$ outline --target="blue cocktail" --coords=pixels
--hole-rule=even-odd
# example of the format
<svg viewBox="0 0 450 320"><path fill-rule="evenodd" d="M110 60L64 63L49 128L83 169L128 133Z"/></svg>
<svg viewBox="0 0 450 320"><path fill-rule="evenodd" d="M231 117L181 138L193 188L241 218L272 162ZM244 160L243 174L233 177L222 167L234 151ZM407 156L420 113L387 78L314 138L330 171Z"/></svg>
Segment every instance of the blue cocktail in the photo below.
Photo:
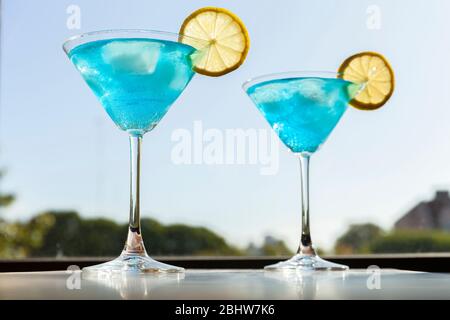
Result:
<svg viewBox="0 0 450 320"><path fill-rule="evenodd" d="M265 267L269 270L289 269L312 270L344 270L349 267L326 261L318 257L312 245L309 218L309 157L320 148L333 130L347 109L350 101L362 86L342 79L335 73L319 73L297 72L262 76L246 82L243 87L264 117L285 145L300 158L302 183L302 231L299 248L297 254L289 260Z"/></svg>
<svg viewBox="0 0 450 320"><path fill-rule="evenodd" d="M191 56L196 50L191 46L178 42L179 35L165 32L138 30L119 30L88 33L68 40L64 45L65 51L114 123L129 134L131 150L131 168L130 213L128 237L121 255L113 261L83 269L83 273L92 274L131 272L135 273L146 272L180 272L184 269L155 261L147 255L141 234L139 201L140 193L140 157L141 141L144 134L155 127L187 86L194 74ZM190 39L192 44L196 39Z"/></svg>
<svg viewBox="0 0 450 320"><path fill-rule="evenodd" d="M146 38L127 39L97 40L78 46L69 52L70 58L111 118L119 128L134 135L141 135L154 128L166 113L171 105L185 89L194 74L191 63L190 55L195 51L192 47L181 43L165 40Z"/></svg>

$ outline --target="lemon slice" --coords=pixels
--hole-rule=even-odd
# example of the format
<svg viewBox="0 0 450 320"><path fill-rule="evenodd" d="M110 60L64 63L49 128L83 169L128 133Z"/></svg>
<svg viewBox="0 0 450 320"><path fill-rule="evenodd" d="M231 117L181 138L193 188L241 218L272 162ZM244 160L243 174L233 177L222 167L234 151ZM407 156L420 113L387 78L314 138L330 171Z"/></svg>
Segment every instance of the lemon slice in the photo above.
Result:
<svg viewBox="0 0 450 320"><path fill-rule="evenodd" d="M198 50L191 56L195 72L210 76L220 76L228 73L238 68L244 61L247 55L250 44L248 33L242 21L235 15L226 9L213 7L206 7L195 11L184 20L179 32L180 36L178 41L192 46Z"/></svg>
<svg viewBox="0 0 450 320"><path fill-rule="evenodd" d="M389 63L381 54L373 52L363 52L354 55L346 59L339 68L340 77L346 80L363 85L361 91L351 100L350 104L354 107L363 110L374 110L383 106L389 99L393 93L395 85L394 73Z"/></svg>

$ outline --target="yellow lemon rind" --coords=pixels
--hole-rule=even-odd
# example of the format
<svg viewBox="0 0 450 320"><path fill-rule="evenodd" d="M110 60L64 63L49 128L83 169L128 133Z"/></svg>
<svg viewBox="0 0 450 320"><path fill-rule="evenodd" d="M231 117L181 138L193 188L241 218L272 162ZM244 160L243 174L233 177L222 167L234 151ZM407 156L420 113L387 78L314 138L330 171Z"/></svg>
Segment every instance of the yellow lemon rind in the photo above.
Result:
<svg viewBox="0 0 450 320"><path fill-rule="evenodd" d="M194 19L201 14L207 12L211 12L222 13L227 15L231 17L239 26L245 39L246 43L244 50L241 54L240 60L236 63L229 67L219 71L212 71L202 68L196 67L194 62L193 68L195 72L204 75L212 77L218 77L224 75L233 71L240 67L243 63L247 57L250 46L250 40L248 32L245 26L239 17L234 14L228 10L223 8L213 7L205 7L195 11L188 16L184 21L180 28L179 35L179 42L183 43L184 31L187 25ZM188 37L190 35L185 35Z"/></svg>
<svg viewBox="0 0 450 320"><path fill-rule="evenodd" d="M357 96L351 100L349 104L354 107L360 110L364 110L369 111L378 109L382 107L391 97L394 91L395 87L395 78L393 70L390 64L384 56L376 52L366 51L351 56L344 61L339 68L338 71L340 77L345 80L345 72L348 67L353 60L359 59L365 56L376 57L382 60L385 66L390 74L391 79L389 92L385 96L383 100L377 103L368 103L360 101Z"/></svg>

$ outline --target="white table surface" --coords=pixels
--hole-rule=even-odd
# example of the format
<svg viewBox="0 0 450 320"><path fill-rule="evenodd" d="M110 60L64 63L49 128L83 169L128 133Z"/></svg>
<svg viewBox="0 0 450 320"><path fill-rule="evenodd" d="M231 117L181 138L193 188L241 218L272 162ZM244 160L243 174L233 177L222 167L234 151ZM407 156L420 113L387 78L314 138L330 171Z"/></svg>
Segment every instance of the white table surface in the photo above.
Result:
<svg viewBox="0 0 450 320"><path fill-rule="evenodd" d="M450 299L450 274L416 272L386 269L375 271L353 269L346 272L284 273L259 270L187 270L184 274L131 276L100 279L85 279L79 271L70 274L66 271L48 272L0 273L0 299Z"/></svg>

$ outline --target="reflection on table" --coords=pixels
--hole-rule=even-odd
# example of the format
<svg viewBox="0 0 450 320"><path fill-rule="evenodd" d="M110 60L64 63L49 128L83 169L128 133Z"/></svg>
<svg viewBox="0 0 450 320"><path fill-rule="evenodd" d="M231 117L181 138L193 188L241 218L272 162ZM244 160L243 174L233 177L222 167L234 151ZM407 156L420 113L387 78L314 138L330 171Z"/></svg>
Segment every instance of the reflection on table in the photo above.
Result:
<svg viewBox="0 0 450 320"><path fill-rule="evenodd" d="M450 274L443 274L381 269L369 270L352 269L344 272L323 271L315 272L280 272L257 270L188 270L183 274L155 274L90 278L83 277L80 272L69 272L65 271L53 272L0 273L0 299L210 299L361 299L450 299Z"/></svg>

